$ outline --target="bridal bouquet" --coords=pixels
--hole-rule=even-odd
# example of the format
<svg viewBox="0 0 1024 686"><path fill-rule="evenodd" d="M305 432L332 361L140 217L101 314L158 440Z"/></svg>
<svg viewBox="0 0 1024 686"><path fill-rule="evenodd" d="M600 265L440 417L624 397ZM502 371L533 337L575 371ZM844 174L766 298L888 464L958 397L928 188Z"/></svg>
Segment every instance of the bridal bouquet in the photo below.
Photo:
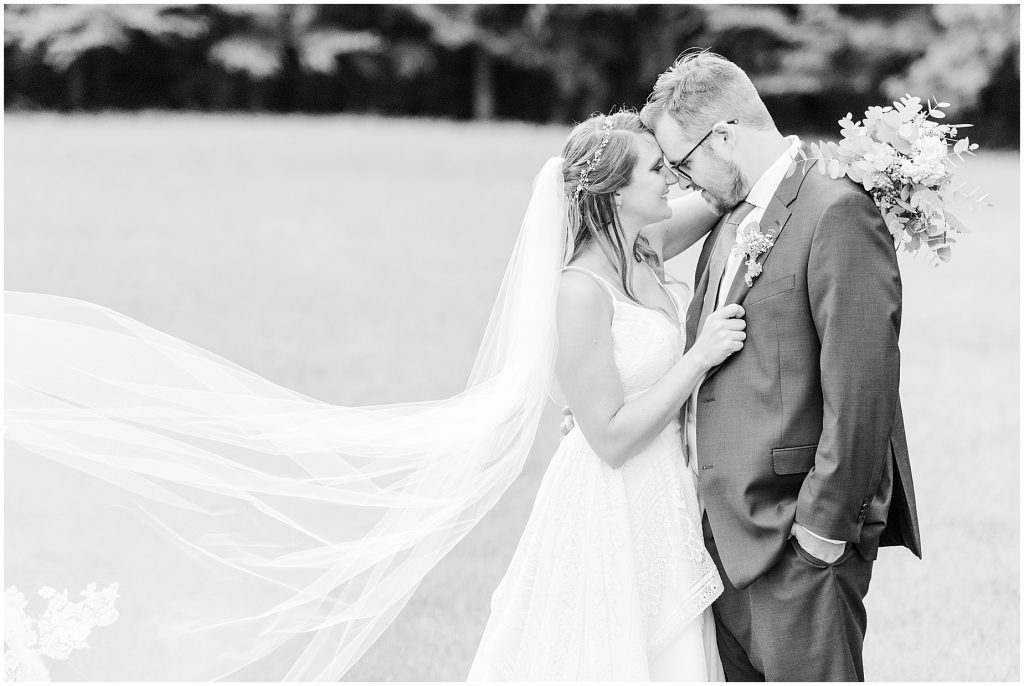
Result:
<svg viewBox="0 0 1024 686"><path fill-rule="evenodd" d="M791 174L800 162L814 165L817 170L836 179L845 175L868 191L881 212L894 239L907 252L913 254L925 246L935 258L949 262L954 233L967 233L967 228L946 209L947 195L978 203L985 203L988 194L976 197L979 188L963 194L965 183L954 188L952 178L954 169L953 158L961 159L979 148L965 137L957 140L958 129L972 126L968 124L938 124L946 115L940 110L950 104L928 101L926 111L919 98L907 95L889 107L870 107L861 121L854 123L851 113L840 121L842 139L838 144L833 142L810 144L811 157L801 150L790 170Z"/></svg>

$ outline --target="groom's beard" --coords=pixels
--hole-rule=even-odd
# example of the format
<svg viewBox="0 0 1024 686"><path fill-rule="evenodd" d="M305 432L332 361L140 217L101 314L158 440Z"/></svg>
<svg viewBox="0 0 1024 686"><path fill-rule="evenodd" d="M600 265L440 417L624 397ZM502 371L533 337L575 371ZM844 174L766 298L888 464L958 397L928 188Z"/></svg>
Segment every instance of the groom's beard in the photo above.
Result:
<svg viewBox="0 0 1024 686"><path fill-rule="evenodd" d="M702 188L704 192L703 198L711 210L717 214L724 214L730 211L744 199L749 191L750 186L739 168L735 163L719 160L714 176L714 183Z"/></svg>

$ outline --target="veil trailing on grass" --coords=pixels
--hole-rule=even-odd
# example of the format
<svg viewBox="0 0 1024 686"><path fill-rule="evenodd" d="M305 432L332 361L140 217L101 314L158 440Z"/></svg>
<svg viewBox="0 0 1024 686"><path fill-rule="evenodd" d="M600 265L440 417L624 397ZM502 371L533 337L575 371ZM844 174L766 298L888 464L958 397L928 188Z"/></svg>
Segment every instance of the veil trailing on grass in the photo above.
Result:
<svg viewBox="0 0 1024 686"><path fill-rule="evenodd" d="M338 680L399 613L427 572L464 537L516 479L531 448L553 376L556 345L555 312L559 278L569 247L560 157L550 159L536 177L529 206L465 391L446 400L374 407L339 407L285 389L213 354L98 305L62 297L12 292L5 294L6 566L8 619L7 678L39 677L40 664L61 679L116 680ZM94 582L100 585L79 602L44 588L50 607L33 620L31 599L42 585L75 592ZM89 645L65 665L69 651L83 647Z"/></svg>

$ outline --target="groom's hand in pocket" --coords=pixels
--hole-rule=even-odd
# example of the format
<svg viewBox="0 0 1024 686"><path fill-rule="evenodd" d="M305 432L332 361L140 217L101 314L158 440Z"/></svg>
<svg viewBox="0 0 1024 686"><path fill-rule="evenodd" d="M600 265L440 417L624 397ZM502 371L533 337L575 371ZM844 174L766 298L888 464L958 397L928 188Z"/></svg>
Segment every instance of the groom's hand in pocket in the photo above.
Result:
<svg viewBox="0 0 1024 686"><path fill-rule="evenodd" d="M846 542L836 543L822 539L812 534L804 527L799 524L794 523L791 529L791 535L797 539L797 543L809 554L827 564L832 564L842 556L846 548Z"/></svg>

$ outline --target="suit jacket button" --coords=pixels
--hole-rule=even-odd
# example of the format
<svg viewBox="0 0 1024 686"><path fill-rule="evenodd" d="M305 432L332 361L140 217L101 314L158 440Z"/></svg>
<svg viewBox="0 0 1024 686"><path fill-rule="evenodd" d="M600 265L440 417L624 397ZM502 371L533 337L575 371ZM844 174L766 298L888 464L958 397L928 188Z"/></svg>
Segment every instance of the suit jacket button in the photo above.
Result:
<svg viewBox="0 0 1024 686"><path fill-rule="evenodd" d="M866 518L864 513L862 512L858 515L857 520L858 523L862 523L864 522Z"/></svg>

